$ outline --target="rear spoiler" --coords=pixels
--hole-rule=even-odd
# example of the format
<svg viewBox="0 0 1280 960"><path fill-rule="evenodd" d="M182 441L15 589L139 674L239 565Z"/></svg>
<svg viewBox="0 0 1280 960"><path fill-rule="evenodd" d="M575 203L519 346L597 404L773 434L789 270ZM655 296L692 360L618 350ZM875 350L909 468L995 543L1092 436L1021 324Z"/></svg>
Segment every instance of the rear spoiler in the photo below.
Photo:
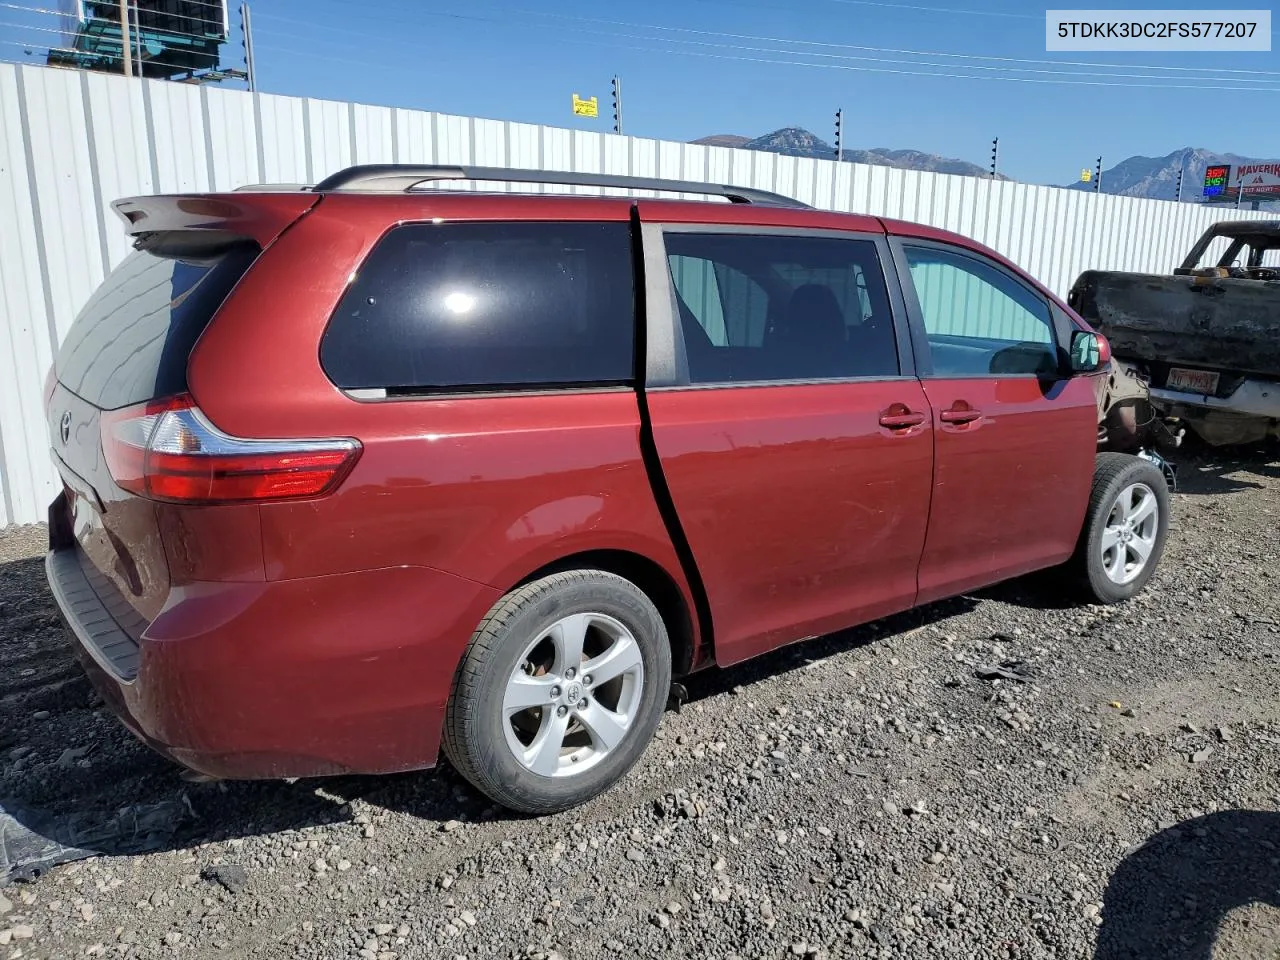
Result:
<svg viewBox="0 0 1280 960"><path fill-rule="evenodd" d="M264 248L322 199L319 195L301 192L163 195L120 199L111 206L124 221L128 234L137 238L143 244L165 235L198 233L206 235L206 241L218 237L239 240L249 239Z"/></svg>

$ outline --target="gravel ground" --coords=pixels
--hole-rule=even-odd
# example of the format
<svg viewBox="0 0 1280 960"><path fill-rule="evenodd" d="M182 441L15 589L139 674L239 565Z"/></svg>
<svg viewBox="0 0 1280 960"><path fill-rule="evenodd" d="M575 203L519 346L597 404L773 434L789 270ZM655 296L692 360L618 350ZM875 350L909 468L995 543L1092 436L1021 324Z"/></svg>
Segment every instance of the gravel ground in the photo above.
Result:
<svg viewBox="0 0 1280 960"><path fill-rule="evenodd" d="M14 528L0 535L0 803L103 823L131 804L183 813L176 834L151 833L149 853L95 857L4 888L0 899L0 958L139 957L464 958L746 957L1218 958L1280 960L1280 661L1280 466L1264 456L1183 460L1173 536L1161 570L1142 598L1117 608L1070 606L1050 576L1024 580L692 679L692 701L668 716L638 769L604 798L571 813L531 821L497 812L451 772L284 783L187 784L105 715L61 636L42 575L43 528ZM1027 682L978 680L976 666L1022 659L1033 674Z"/></svg>

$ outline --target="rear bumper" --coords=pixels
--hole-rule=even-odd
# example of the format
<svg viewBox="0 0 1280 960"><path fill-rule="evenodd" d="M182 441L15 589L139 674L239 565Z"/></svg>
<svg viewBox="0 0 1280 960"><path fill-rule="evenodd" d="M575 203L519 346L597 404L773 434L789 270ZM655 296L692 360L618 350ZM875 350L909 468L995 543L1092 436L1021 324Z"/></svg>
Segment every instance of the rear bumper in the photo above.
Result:
<svg viewBox="0 0 1280 960"><path fill-rule="evenodd" d="M1280 419L1280 383L1261 379L1246 379L1229 397L1223 398L1163 388L1151 388L1150 393L1152 399L1166 404L1200 408L1234 415L1274 419Z"/></svg>
<svg viewBox="0 0 1280 960"><path fill-rule="evenodd" d="M129 729L159 752L196 772L228 779L301 777L343 773L386 773L434 766L437 758L444 710L455 668L475 626L499 595L496 590L425 567L402 567L288 581L237 583L199 583L173 589L162 613L142 630L132 653L126 651L128 635L85 579L73 548L52 549L45 562L52 590L90 679Z"/></svg>
<svg viewBox="0 0 1280 960"><path fill-rule="evenodd" d="M82 649L91 656L98 668L120 681L130 681L136 676L139 656L137 637L146 627L145 619L137 616L124 602L111 603L105 598L106 594L89 574L78 550L73 548L49 551L45 563L47 580L65 623L79 642Z"/></svg>

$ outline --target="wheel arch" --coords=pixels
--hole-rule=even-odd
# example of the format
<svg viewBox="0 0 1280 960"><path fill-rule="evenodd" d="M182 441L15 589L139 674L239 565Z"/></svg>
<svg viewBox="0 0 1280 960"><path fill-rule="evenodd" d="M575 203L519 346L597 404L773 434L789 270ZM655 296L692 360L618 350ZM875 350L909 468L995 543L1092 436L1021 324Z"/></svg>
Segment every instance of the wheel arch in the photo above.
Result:
<svg viewBox="0 0 1280 960"><path fill-rule="evenodd" d="M673 676L682 676L710 661L710 637L699 637L695 611L676 577L656 560L631 550L606 548L586 550L566 555L539 567L509 586L508 591L517 589L531 582L556 573L580 569L597 569L623 577L643 591L655 605L667 628L672 655Z"/></svg>

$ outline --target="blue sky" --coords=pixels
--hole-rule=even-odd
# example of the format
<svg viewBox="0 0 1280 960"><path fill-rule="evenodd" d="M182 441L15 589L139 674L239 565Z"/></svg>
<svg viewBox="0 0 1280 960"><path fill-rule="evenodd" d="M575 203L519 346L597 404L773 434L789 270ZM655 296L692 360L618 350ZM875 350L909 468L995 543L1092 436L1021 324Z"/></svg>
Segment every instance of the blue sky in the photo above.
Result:
<svg viewBox="0 0 1280 960"><path fill-rule="evenodd" d="M627 134L683 140L714 133L757 135L786 125L804 126L830 141L835 107L845 108L845 147L914 148L987 164L992 137L1000 136L1002 173L1032 182L1069 183L1101 153L1106 167L1134 154L1158 156L1187 145L1268 158L1280 156L1280 126L1265 119L1280 89L1280 53L1050 54L1044 50L1044 8L1006 0L616 0L606 5L556 0L365 0L256 0L251 4L261 90L602 130L608 129L609 77L623 77ZM570 95L600 97L600 120L573 118ZM0 21L35 23L37 17L9 12ZM35 38L15 28L0 28L0 37ZM1073 66L1065 61L1086 61L1107 67ZM238 62L240 51L230 48L226 62ZM21 58L10 46L0 56Z"/></svg>

